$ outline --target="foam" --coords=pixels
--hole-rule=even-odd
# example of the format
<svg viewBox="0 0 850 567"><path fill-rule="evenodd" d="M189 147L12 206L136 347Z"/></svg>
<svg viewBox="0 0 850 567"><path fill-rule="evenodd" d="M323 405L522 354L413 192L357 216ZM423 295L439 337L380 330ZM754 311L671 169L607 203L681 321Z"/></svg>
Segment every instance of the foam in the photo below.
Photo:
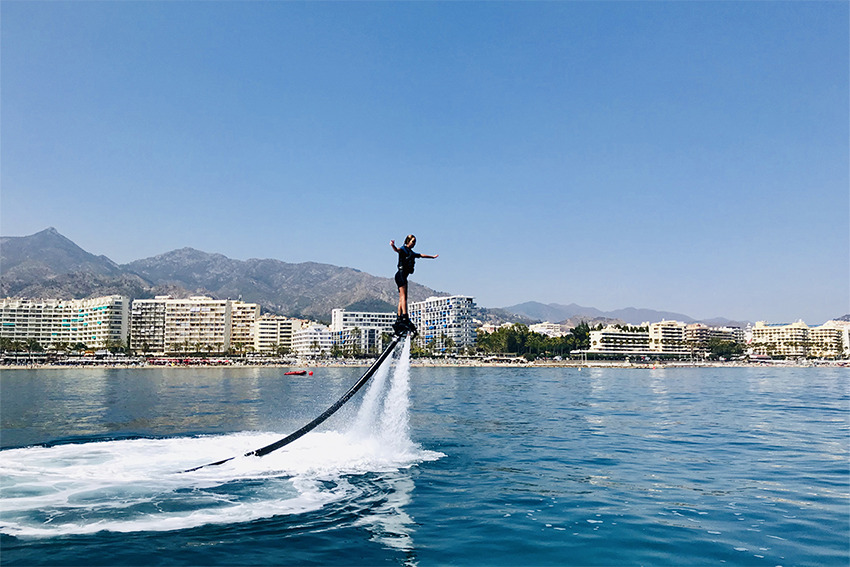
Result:
<svg viewBox="0 0 850 567"><path fill-rule="evenodd" d="M238 457L219 466L207 467L188 473L179 472L194 465L245 453L279 439L280 432L243 432L224 435L159 439L137 439L14 449L0 452L0 532L19 537L51 537L69 534L87 534L104 530L120 532L180 530L208 524L241 523L280 515L308 513L344 499L358 498L358 488L348 477L373 473L384 474L389 481L380 485L390 492L384 498L396 512L363 519L366 525L379 526L381 532L392 532L391 541L404 541L406 533L402 526L410 521L400 509L412 489L408 477L395 474L419 463L440 458L442 454L422 449L409 438L409 338L401 351L390 380L390 364L384 364L376 373L350 430L313 432L291 445L263 457Z"/></svg>

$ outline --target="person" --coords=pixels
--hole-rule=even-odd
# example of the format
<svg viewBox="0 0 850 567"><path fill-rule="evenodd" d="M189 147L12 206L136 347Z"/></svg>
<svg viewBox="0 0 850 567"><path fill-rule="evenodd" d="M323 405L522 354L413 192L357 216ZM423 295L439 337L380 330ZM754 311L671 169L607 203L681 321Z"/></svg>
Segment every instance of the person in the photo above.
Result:
<svg viewBox="0 0 850 567"><path fill-rule="evenodd" d="M407 301L408 285L408 276L414 272L415 260L418 258L437 259L438 255L430 255L417 253L412 250L416 243L416 238L413 234L406 236L403 247L396 247L395 240L391 240L390 244L393 250L398 253L398 270L395 275L395 281L399 290L399 299L396 323L392 326L397 335L405 332L409 332L415 335L417 331L409 318Z"/></svg>

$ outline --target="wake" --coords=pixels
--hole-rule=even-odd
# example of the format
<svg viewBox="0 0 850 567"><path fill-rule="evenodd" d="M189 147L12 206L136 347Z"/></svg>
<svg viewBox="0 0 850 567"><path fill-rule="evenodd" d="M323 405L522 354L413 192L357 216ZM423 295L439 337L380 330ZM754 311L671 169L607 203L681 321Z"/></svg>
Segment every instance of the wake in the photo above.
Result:
<svg viewBox="0 0 850 567"><path fill-rule="evenodd" d="M288 447L262 457L238 457L221 465L181 474L187 463L202 461L216 454L244 454L246 449L273 442L280 433L244 432L218 436L126 440L5 450L0 455L0 533L21 537L51 537L68 534L85 534L103 531L123 532L180 530L208 524L241 523L274 516L312 512L337 501L359 497L357 483L350 478L371 473L393 477L395 473L425 461L435 460L444 455L422 449L409 438L409 360L410 342L407 338L392 366L387 360L376 372L353 422L342 431L311 432ZM398 482L387 485L390 491Z"/></svg>

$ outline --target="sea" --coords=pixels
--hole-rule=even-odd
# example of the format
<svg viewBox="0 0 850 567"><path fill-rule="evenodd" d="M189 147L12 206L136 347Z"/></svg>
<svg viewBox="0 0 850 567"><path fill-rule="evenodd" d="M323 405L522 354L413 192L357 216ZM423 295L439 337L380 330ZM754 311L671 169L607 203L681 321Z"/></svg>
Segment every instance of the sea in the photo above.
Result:
<svg viewBox="0 0 850 567"><path fill-rule="evenodd" d="M411 367L407 344L337 414L299 440L264 457L243 456L298 429L334 403L362 374L364 367L312 368L313 376L286 376L287 368L75 368L0 370L0 561L4 565L198 565L491 565L495 566L662 565L847 566L850 561L850 374L846 368L589 368ZM183 471L233 456L224 464Z"/></svg>

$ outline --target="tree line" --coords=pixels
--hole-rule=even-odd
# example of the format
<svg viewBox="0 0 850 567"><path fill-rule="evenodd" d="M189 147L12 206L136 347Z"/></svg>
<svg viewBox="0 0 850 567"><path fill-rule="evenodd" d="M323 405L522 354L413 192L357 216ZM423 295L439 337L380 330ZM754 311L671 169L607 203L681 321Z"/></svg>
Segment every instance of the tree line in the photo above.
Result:
<svg viewBox="0 0 850 567"><path fill-rule="evenodd" d="M580 322L569 334L559 337L551 337L547 335L531 331L528 326L520 323L501 327L492 333L487 333L479 330L477 334L476 350L483 354L510 354L523 357L529 360L540 358L568 357L571 351L589 348L591 327L585 322Z"/></svg>

